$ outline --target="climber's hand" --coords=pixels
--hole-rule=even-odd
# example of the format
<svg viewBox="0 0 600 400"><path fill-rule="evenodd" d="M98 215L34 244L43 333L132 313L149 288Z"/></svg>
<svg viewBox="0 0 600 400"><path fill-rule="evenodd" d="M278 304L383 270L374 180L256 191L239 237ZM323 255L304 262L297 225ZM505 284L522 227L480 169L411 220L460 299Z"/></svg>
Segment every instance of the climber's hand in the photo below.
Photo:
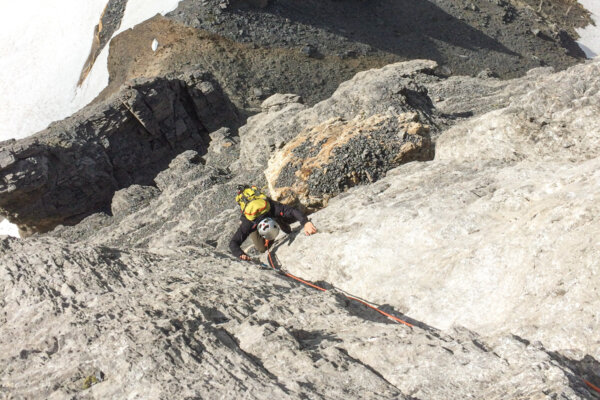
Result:
<svg viewBox="0 0 600 400"><path fill-rule="evenodd" d="M309 221L304 226L304 231L306 235L311 235L317 233L317 230L313 223Z"/></svg>
<svg viewBox="0 0 600 400"><path fill-rule="evenodd" d="M246 261L250 261L251 259L248 255L244 254L243 254L239 256L240 259Z"/></svg>

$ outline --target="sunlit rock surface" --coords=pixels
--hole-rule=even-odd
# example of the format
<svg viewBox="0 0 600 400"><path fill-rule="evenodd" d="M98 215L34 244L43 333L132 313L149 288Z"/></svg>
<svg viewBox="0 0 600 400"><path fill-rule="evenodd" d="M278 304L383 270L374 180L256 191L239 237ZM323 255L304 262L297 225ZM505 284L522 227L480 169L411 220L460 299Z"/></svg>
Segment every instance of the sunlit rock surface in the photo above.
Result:
<svg viewBox="0 0 600 400"><path fill-rule="evenodd" d="M16 398L155 398L196 397L251 398L496 399L595 398L584 380L600 385L599 316L599 197L598 61L555 74L544 68L517 80L503 82L488 78L441 78L430 73L427 61L418 61L369 71L342 85L332 98L308 108L291 95L275 96L263 104L264 110L241 129L239 138L228 129L210 130L207 152L188 150L175 157L154 179L154 186L133 185L116 192L109 203L113 215L94 213L75 226L60 226L48 234L19 239L0 238L0 391ZM264 265L235 260L226 253L228 241L238 225L239 211L233 200L237 183L267 168L296 136L338 117L349 123L364 109L370 113L363 121L378 115L399 116L414 108L421 124L429 126L437 157L432 161L413 161L392 170L373 184L361 184L330 199L327 207L311 216L320 232L310 238L296 232L275 244L272 258L283 268L331 289L324 293L285 278ZM332 284L415 325L411 328L395 323L343 296ZM249 135L257 135L266 126L264 141L270 143L251 164L240 154L253 154ZM398 92L407 87L420 90L418 97Z"/></svg>
<svg viewBox="0 0 600 400"><path fill-rule="evenodd" d="M487 343L476 334L460 327L443 333L424 325L411 328L391 322L334 292L320 293L252 263L236 261L207 250L180 249L158 254L142 250L130 250L69 244L61 240L33 238L27 241L0 238L0 274L3 295L0 318L0 390L16 398L146 398L213 397L270 399L274 398L461 399L474 396L487 399L560 397L569 399L584 398L587 392L582 381L571 383L569 378L577 371L539 345L528 345L520 338L506 336Z"/></svg>
<svg viewBox="0 0 600 400"><path fill-rule="evenodd" d="M411 316L443 329L459 324L487 335L512 333L533 340L538 340L554 350L574 349L582 357L587 354L598 360L600 355L600 264L600 63L596 61L556 74L546 74L528 82L520 91L513 86L511 103L506 107L458 124L442 134L437 141L435 161L408 164L394 170L376 184L357 188L332 200L327 208L311 216L321 234L281 246L276 252L282 263L293 272L311 280L326 280L362 296L391 305Z"/></svg>

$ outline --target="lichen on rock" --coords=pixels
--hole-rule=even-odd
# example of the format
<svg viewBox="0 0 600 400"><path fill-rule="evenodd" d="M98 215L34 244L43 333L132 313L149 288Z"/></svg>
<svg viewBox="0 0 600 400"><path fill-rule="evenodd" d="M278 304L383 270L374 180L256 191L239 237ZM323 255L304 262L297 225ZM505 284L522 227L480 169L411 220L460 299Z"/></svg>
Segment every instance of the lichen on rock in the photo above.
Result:
<svg viewBox="0 0 600 400"><path fill-rule="evenodd" d="M272 196L276 199L285 203L301 205L305 209L313 211L327 205L328 200L351 187L364 183L372 183L382 178L388 170L410 161L423 161L432 159L433 155L429 133L429 126L420 123L418 113L405 113L398 115L375 114L367 118L359 116L349 121L337 117L303 131L273 156L265 173Z"/></svg>

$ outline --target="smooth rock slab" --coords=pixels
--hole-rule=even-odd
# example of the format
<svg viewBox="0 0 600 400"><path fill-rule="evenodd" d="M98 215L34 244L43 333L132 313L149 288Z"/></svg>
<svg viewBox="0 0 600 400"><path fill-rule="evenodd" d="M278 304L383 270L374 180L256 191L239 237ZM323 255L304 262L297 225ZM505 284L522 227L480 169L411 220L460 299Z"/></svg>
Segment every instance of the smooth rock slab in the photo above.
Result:
<svg viewBox="0 0 600 400"><path fill-rule="evenodd" d="M600 360L600 280L600 116L600 77L598 60L554 74L537 76L534 80L522 82L526 90L507 107L461 123L441 134L436 144L436 158L432 162L407 164L389 172L387 177L368 187L358 187L330 201L329 206L311 216L321 233L280 247L276 254L286 268L309 280L326 280L357 294L394 307L443 330L458 323L485 335L513 333L557 351L569 349L582 358L587 355Z"/></svg>

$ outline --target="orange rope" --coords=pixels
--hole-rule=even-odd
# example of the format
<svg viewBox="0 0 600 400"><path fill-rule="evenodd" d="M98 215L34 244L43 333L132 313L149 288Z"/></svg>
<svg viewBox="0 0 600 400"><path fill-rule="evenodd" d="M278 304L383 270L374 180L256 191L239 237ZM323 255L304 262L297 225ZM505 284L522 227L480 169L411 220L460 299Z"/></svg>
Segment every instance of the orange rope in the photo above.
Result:
<svg viewBox="0 0 600 400"><path fill-rule="evenodd" d="M389 314L365 302L352 296L344 295L348 298L356 301L368 307L397 322L401 323L410 327L413 327L413 325L396 317Z"/></svg>
<svg viewBox="0 0 600 400"><path fill-rule="evenodd" d="M383 315L392 320L410 327L413 327L413 325L396 317L385 312L371 305L366 302L354 297L345 294L343 295L349 299L354 300L378 312ZM307 285L321 291L328 291L323 288L302 279L291 274L280 270L285 276L289 277ZM277 270L272 259L270 249L268 249L269 243L267 239L266 244L268 253L268 257L270 264L273 269L277 271ZM597 392L600 393L600 388L596 386L587 380L583 380L588 387Z"/></svg>
<svg viewBox="0 0 600 400"><path fill-rule="evenodd" d="M600 388L594 385L590 382L584 379L584 381L588 387L589 386L592 389L599 393L600 393Z"/></svg>
<svg viewBox="0 0 600 400"><path fill-rule="evenodd" d="M301 279L293 275L283 271L281 271L284 275L303 283L318 290L322 291L326 291L327 290L323 288L311 283ZM270 251L268 251L268 257L272 268L276 270L276 269L272 260Z"/></svg>
<svg viewBox="0 0 600 400"><path fill-rule="evenodd" d="M392 320L410 327L413 327L413 325L409 323L387 313L371 305L366 302L354 297L344 294L348 299L354 300L376 311ZM286 272L285 271L281 271L285 276L289 277L307 285L321 291L327 291L326 289L318 286ZM268 257L271 267L275 270L277 270L271 257L271 253L268 247L270 242L266 241L266 245L268 250Z"/></svg>

